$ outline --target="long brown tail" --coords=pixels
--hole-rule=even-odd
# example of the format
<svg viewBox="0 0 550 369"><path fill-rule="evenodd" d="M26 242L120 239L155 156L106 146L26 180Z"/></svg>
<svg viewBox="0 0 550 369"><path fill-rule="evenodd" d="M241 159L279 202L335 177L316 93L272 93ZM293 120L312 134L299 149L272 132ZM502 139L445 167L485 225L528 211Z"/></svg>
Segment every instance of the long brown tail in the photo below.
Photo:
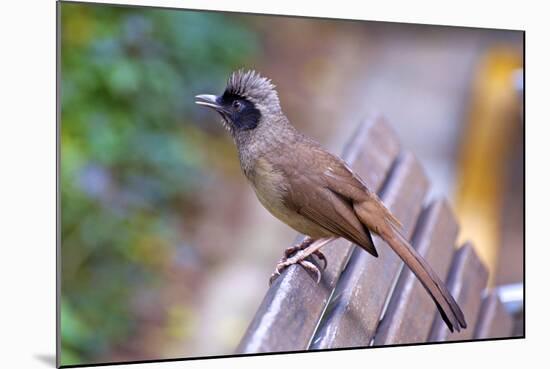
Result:
<svg viewBox="0 0 550 369"><path fill-rule="evenodd" d="M380 235L398 255L417 277L431 296L435 303L441 315L451 332L455 329L459 332L461 328L466 328L467 325L462 311L444 283L440 279L422 256L418 253L392 224L390 227L385 227L384 231Z"/></svg>

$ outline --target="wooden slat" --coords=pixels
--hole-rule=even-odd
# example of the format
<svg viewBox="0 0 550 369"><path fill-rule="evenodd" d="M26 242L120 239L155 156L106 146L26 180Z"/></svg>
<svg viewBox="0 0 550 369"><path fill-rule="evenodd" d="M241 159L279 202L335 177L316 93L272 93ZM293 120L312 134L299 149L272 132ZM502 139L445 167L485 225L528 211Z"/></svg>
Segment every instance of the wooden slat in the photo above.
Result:
<svg viewBox="0 0 550 369"><path fill-rule="evenodd" d="M286 269L269 289L245 334L236 350L239 353L268 352L298 350L307 348L323 311L334 288L341 272L349 259L353 246L345 240L338 240L322 248L328 262L328 267L323 273L321 281L318 285L302 267L294 265ZM371 189L378 190L381 186L399 152L399 145L395 134L384 121L377 117L371 117L361 124L344 151L343 157L364 180Z"/></svg>
<svg viewBox="0 0 550 369"><path fill-rule="evenodd" d="M444 341L465 340L473 338L477 319L481 305L481 297L488 279L488 271L475 252L473 246L469 243L467 243L455 252L451 269L447 278L447 285L449 289L464 313L468 327L458 332L451 333L439 315L435 317L430 336L429 341Z"/></svg>
<svg viewBox="0 0 550 369"><path fill-rule="evenodd" d="M488 338L510 337L512 335L513 323L512 317L510 315L505 309L496 291L494 289L489 291L483 300L483 302L476 326L474 337L479 339Z"/></svg>
<svg viewBox="0 0 550 369"><path fill-rule="evenodd" d="M404 267L383 318L376 332L374 346L383 345L405 343L425 342L428 337L435 314L439 314L432 299L420 282L410 269ZM412 245L428 262L440 278L445 279L452 260L455 241L458 231L457 222L446 200L441 199L434 202L424 210L420 217L414 233Z"/></svg>
<svg viewBox="0 0 550 369"><path fill-rule="evenodd" d="M379 254L378 259L358 248L354 251L350 260L338 283L337 288L312 342L311 348L315 349L340 347L367 346L373 336L384 306L385 301L393 285L402 262L398 257L379 237L375 237L374 242ZM383 201L404 225L404 236L410 237L421 209L423 200L428 188L428 182L417 160L410 154L405 154L399 158L397 164L391 174L390 179L384 189L382 197Z"/></svg>

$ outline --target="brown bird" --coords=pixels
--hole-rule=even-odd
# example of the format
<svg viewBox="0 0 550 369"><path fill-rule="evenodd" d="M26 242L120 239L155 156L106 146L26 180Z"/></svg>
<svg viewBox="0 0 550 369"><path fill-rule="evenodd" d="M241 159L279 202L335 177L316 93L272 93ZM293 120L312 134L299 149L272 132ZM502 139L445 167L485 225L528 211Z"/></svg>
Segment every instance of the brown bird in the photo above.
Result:
<svg viewBox="0 0 550 369"><path fill-rule="evenodd" d="M301 243L286 250L270 281L277 277L281 270L292 264L299 264L315 274L319 283L320 273L317 267L305 259L313 253L326 262L319 248L339 237L349 240L374 256L378 256L371 236L371 232L381 237L416 275L433 299L450 331L467 328L463 313L445 285L426 262L399 232L401 224L384 205L375 193L370 191L365 184L346 164L343 160L325 150L319 143L297 131L291 124L281 109L278 95L272 82L254 71L236 71L229 77L225 91L220 96L210 95L197 95L195 103L212 108L221 115L223 124L230 132L236 144L242 169L264 207L276 217L299 232L307 236Z"/></svg>

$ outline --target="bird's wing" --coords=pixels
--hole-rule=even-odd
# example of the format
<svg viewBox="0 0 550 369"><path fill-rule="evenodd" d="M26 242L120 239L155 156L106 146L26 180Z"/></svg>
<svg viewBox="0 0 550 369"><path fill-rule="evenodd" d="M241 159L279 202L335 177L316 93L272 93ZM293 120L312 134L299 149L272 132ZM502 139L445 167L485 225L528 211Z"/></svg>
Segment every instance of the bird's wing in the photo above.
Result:
<svg viewBox="0 0 550 369"><path fill-rule="evenodd" d="M325 158L324 172L322 173L323 179L331 190L353 200L353 201L360 202L368 199L371 194L365 183L350 169L344 161L334 156L330 156Z"/></svg>
<svg viewBox="0 0 550 369"><path fill-rule="evenodd" d="M348 198L355 203L361 203L366 202L370 203L383 214L385 218L393 224L398 229L402 228L402 224L384 205L375 193L370 191L366 185L347 165L344 161L334 156L324 158L327 162L326 169L323 174L323 178L329 188L336 193Z"/></svg>
<svg viewBox="0 0 550 369"><path fill-rule="evenodd" d="M347 195L347 190L333 190L331 185L325 180L323 174L327 169L326 164L321 157L310 150L309 160L302 160L291 165L281 166L280 170L284 171L290 187L283 197L285 205L327 230L334 234L352 241L373 255L378 256L369 231L359 220L353 208L353 198ZM350 190L354 184L350 184ZM359 191L355 195L360 196Z"/></svg>

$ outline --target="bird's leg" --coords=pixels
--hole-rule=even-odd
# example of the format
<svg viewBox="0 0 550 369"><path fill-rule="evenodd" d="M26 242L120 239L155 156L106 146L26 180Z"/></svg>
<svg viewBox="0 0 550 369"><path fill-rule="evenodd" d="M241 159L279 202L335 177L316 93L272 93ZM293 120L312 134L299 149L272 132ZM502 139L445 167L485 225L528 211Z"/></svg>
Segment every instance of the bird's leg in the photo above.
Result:
<svg viewBox="0 0 550 369"><path fill-rule="evenodd" d="M295 253L306 248L311 245L314 241L311 237L307 236L303 238L303 239L300 243L296 244L285 249L284 255L282 259L280 260L285 260L290 257Z"/></svg>
<svg viewBox="0 0 550 369"><path fill-rule="evenodd" d="M270 279L270 285L280 274L285 268L293 264L299 264L309 271L315 274L317 282L318 284L321 278L321 273L317 267L312 263L304 259L306 259L310 254L323 255L319 258L325 261L325 267L326 265L326 259L319 249L336 238L337 237L330 237L314 240L308 237L306 237L300 244L285 250L285 255L277 265L275 270Z"/></svg>
<svg viewBox="0 0 550 369"><path fill-rule="evenodd" d="M284 255L280 262L284 262L290 257L297 252L305 249L311 245L315 241L310 236L306 236L301 242L297 244L287 248L284 253ZM312 253L323 262L323 269L326 269L327 264L327 260L323 253L319 249Z"/></svg>

